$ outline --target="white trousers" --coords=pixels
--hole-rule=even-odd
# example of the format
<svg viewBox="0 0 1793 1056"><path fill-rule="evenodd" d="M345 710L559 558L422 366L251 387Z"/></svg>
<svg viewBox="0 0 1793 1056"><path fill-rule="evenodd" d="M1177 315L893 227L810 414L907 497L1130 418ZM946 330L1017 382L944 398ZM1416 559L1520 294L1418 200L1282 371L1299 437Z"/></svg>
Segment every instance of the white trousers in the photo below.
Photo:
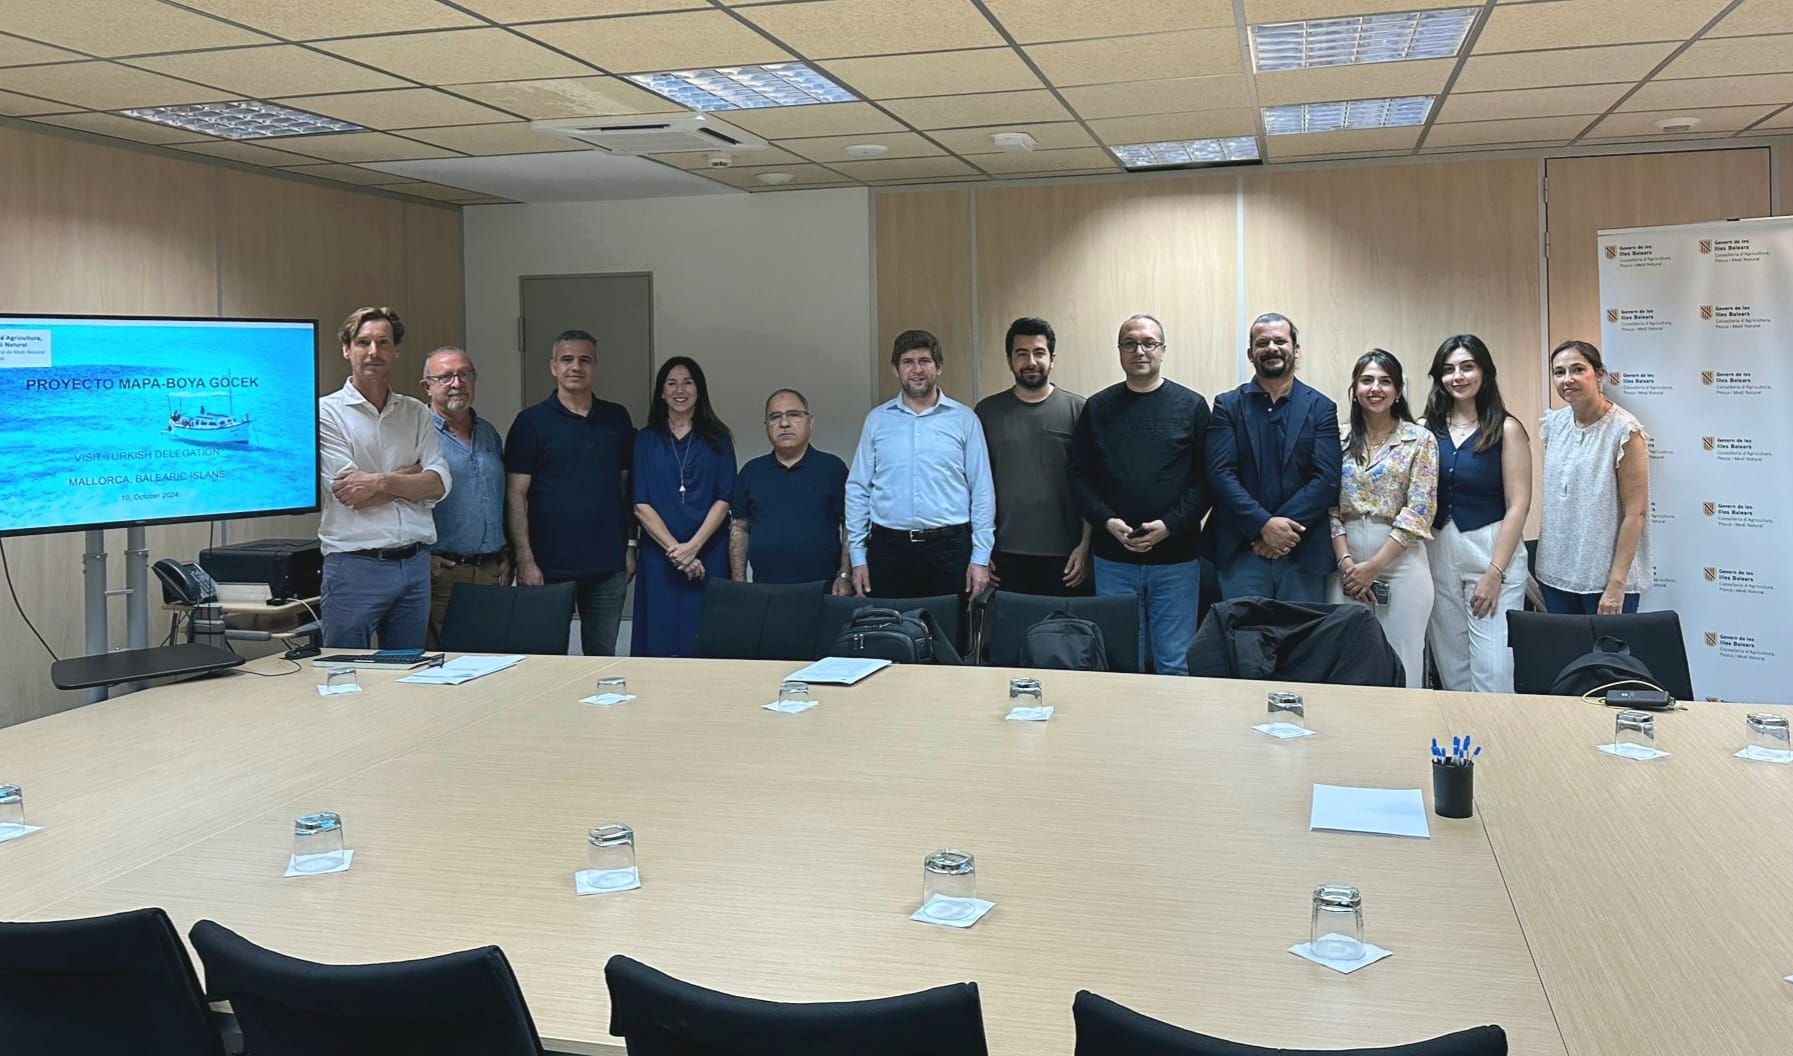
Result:
<svg viewBox="0 0 1793 1056"><path fill-rule="evenodd" d="M1427 626L1433 606L1434 591L1425 541L1420 541L1405 550L1378 577L1389 585L1390 603L1372 606L1386 638L1404 665L1407 688L1421 688L1424 677L1424 654ZM1358 518L1345 524L1347 550L1354 561L1361 562L1373 557L1390 537L1390 524ZM1338 574L1329 577L1329 595L1332 603L1346 602Z"/></svg>
<svg viewBox="0 0 1793 1056"><path fill-rule="evenodd" d="M1484 619L1473 616L1469 602L1478 580L1489 567L1502 522L1498 521L1466 533L1450 522L1436 532L1430 548L1430 564L1436 594L1427 636L1443 688L1455 691L1509 693L1513 691L1513 658L1508 645L1507 610L1523 609L1528 566L1525 546L1516 547L1502 580L1494 612Z"/></svg>

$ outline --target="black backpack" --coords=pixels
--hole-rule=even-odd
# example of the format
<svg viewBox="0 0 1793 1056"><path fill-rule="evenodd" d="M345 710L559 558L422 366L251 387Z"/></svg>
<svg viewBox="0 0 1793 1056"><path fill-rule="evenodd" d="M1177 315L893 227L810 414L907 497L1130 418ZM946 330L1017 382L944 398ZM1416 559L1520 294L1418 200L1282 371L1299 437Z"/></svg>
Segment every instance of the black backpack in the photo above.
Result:
<svg viewBox="0 0 1793 1056"><path fill-rule="evenodd" d="M1032 668L1089 671L1108 671L1109 663L1103 632L1095 622L1073 616L1067 610L1056 610L1030 627L1025 633L1019 656L1020 666Z"/></svg>
<svg viewBox="0 0 1793 1056"><path fill-rule="evenodd" d="M901 612L888 608L868 606L855 610L851 619L836 637L827 655L840 657L882 659L901 664L934 664L959 665L962 661L954 647L940 632L932 614L922 609Z"/></svg>
<svg viewBox="0 0 1793 1056"><path fill-rule="evenodd" d="M1631 654L1628 643L1612 636L1601 636L1595 643L1595 649L1568 662L1557 675L1550 689L1552 695L1587 697L1594 694L1604 697L1606 689L1617 688L1664 690L1664 686L1643 661Z"/></svg>

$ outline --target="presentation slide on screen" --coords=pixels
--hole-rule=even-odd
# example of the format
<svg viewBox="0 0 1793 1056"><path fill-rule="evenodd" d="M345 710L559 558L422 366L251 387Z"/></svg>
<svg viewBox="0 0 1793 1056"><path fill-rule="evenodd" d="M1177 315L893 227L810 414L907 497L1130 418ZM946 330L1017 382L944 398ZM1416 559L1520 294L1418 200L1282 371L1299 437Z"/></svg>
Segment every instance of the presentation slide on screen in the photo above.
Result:
<svg viewBox="0 0 1793 1056"><path fill-rule="evenodd" d="M0 532L25 532L128 522L211 518L262 511L308 508L316 503L315 327L310 323L6 317L0 321Z"/></svg>

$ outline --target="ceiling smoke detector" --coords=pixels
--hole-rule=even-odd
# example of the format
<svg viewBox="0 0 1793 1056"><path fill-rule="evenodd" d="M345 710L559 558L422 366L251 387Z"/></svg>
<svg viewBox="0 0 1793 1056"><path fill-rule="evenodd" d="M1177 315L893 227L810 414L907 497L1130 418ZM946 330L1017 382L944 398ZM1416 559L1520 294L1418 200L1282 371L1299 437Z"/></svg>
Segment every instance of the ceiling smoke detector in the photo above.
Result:
<svg viewBox="0 0 1793 1056"><path fill-rule="evenodd" d="M1003 152L1031 152L1034 148L1036 142L1032 136L1025 132L999 132L991 134L990 139L993 145Z"/></svg>
<svg viewBox="0 0 1793 1056"><path fill-rule="evenodd" d="M1674 116L1661 119L1655 122L1655 127L1661 132L1667 134L1687 134L1697 129L1702 122L1701 118L1694 116L1686 116Z"/></svg>
<svg viewBox="0 0 1793 1056"><path fill-rule="evenodd" d="M857 158L865 158L876 157L887 153L889 148L883 144L869 143L860 143L846 146L843 151L847 156Z"/></svg>
<svg viewBox="0 0 1793 1056"><path fill-rule="evenodd" d="M756 174L755 178L759 183L771 186L779 186L787 184L793 181L794 177L790 172L764 172Z"/></svg>

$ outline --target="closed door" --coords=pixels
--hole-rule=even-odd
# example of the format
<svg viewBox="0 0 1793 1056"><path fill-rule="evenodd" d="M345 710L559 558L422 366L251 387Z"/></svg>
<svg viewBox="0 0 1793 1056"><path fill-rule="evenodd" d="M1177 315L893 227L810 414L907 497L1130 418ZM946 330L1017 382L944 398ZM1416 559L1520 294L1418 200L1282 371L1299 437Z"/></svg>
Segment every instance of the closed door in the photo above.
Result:
<svg viewBox="0 0 1793 1056"><path fill-rule="evenodd" d="M526 405L543 399L554 386L547 366L555 338L566 330L585 330L597 340L598 372L593 388L595 396L624 406L637 426L644 425L653 370L653 298L651 272L521 277L522 341L522 402Z"/></svg>

